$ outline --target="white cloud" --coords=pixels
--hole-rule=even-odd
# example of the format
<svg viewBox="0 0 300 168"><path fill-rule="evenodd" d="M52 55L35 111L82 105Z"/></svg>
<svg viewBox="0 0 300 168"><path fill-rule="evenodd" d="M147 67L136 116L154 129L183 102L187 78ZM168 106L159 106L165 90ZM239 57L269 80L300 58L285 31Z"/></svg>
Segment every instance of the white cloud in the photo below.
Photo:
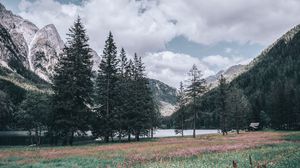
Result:
<svg viewBox="0 0 300 168"><path fill-rule="evenodd" d="M228 68L229 67L233 65L240 64L244 59L244 58L236 56L234 57L227 57L219 55L210 55L212 56L207 56L203 58L202 57L202 61L210 67L213 67L213 69L223 69L223 70Z"/></svg>
<svg viewBox="0 0 300 168"><path fill-rule="evenodd" d="M258 43L265 45L269 44L282 34L292 27L300 23L300 1L296 0L253 0L249 1L239 0L230 0L226 1L214 0L171 0L90 0L84 1L82 5L78 6L73 4L62 4L53 0L35 0L37 1L22 0L19 6L21 12L21 16L27 18L40 26L40 27L53 22L58 28L60 33L64 36L77 14L83 17L90 37L92 46L98 50L103 47L104 41L110 29L115 35L117 42L131 52L136 51L140 53L157 51L164 49L164 44L173 38L178 35L182 35L195 42L207 44L223 41L232 41Z"/></svg>
<svg viewBox="0 0 300 168"><path fill-rule="evenodd" d="M154 7L157 3L153 3L141 1L137 2L136 1L112 0L93 0L85 1L82 6L77 6L73 4L60 4L59 2L52 0L38 0L33 2L26 0L22 0L19 6L21 11L20 15L28 19L37 24L41 27L47 24L52 23L57 26L59 32L64 37L75 18L79 15L82 17L90 39L91 46L98 51L104 46L104 42L110 30L114 34L117 44L127 49L131 53L135 52L142 53L160 50L163 49L166 42L171 40L176 34L176 30L175 25L167 20L159 9ZM147 11L141 13L142 8Z"/></svg>
<svg viewBox="0 0 300 168"><path fill-rule="evenodd" d="M171 86L176 87L176 89L179 85L179 82L182 81L187 78L187 73L191 68L193 64L197 65L198 69L202 71L204 78L215 73L207 67L200 59L193 57L189 55L178 53L174 53L169 51L165 51L163 52L153 53L149 53L142 59L145 63L148 77L156 79L163 81Z"/></svg>
<svg viewBox="0 0 300 168"><path fill-rule="evenodd" d="M62 4L54 0L22 0L19 6L21 16L31 21L41 27L51 23L55 24L63 38L72 24L77 15L81 16L86 27L90 40L91 47L99 53L110 30L113 32L118 46L123 47L131 54L136 51L140 55L151 52L145 58L149 71L149 76L163 81L173 86L177 86L179 81L183 79L184 74L188 71L192 64L195 63L202 67L206 75L213 71L223 69L234 63L246 62L250 61L241 58L238 56L226 57L218 55L205 57L201 60L192 57L188 55L169 52L158 52L164 50L166 43L177 36L182 35L194 42L208 44L226 41L258 43L264 45L268 45L277 38L292 27L300 23L300 1L296 0L253 0L249 1L241 0L229 0L225 1L215 0L146 0L84 0L82 5L66 4Z"/></svg>
<svg viewBox="0 0 300 168"><path fill-rule="evenodd" d="M296 0L253 0L249 1L239 0L229 0L225 1L215 0L188 0L190 1L182 0L172 1L162 0L158 7L171 19L177 20L177 32L184 35L193 41L207 44L222 41L232 41L260 43L264 45L268 45L282 34L294 26L300 23L300 18L298 17L300 13L300 1Z"/></svg>
<svg viewBox="0 0 300 168"><path fill-rule="evenodd" d="M232 48L226 48L225 51L227 53L231 53L232 52Z"/></svg>

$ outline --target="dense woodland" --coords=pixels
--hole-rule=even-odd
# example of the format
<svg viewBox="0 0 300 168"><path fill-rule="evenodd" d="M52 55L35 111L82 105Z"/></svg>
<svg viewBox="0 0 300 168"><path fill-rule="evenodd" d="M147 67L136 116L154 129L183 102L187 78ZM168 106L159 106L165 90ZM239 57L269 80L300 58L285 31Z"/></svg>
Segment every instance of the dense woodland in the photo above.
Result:
<svg viewBox="0 0 300 168"><path fill-rule="evenodd" d="M164 120L164 124L168 127L185 128L192 128L193 126L189 119L194 118L194 109L195 107L198 115L196 125L197 128L219 128L224 132L233 129L244 129L248 127L251 122L259 122L261 128L270 128L282 130L300 130L300 76L300 34L298 31L289 41L284 38L279 39L274 45L267 49L250 64L248 66L248 70L229 83L223 78L220 79L219 86L197 97L196 107L189 103L183 106L169 118ZM182 116L186 117L182 122Z"/></svg>
<svg viewBox="0 0 300 168"><path fill-rule="evenodd" d="M1 130L10 129L29 130L29 134L35 136L34 140L36 144L40 144L40 138L46 130L45 136L51 144L55 144L72 145L75 137L86 135L86 131L92 131L93 136L97 138L103 138L105 142L113 141L117 137L120 142L126 135L126 139L131 140L131 135L135 135L135 140L139 141L139 137L143 135L152 136L154 128L158 127L160 116L159 110L148 85L148 80L145 75L145 68L141 59L136 53L132 59L128 59L123 48L121 48L119 53L112 34L110 32L105 44L98 72L92 72L91 50L88 44L88 37L79 17L70 29L68 35L69 37L59 61L55 68L55 73L52 78L53 79L52 88L49 93L31 92L27 92L22 89L18 91L18 87L6 89L11 90L21 92L22 96L16 106L6 107L10 104L4 102L6 94L0 94L1 102L6 106L1 106L3 110L1 118Z"/></svg>
<svg viewBox="0 0 300 168"><path fill-rule="evenodd" d="M5 80L0 79L0 108L1 112L0 119L0 130L25 130L36 137L32 143L41 144L41 137L46 137L48 143L55 144L72 145L75 137L85 136L87 131L91 131L94 138L101 137L104 142L126 140L130 141L134 138L138 142L140 137L145 135L153 138L153 130L157 128L176 128L177 132L183 134L184 129L216 128L221 130L225 136L228 131L246 129L251 122L259 122L261 128L271 128L285 130L295 130L300 129L300 61L299 57L300 49L300 33L296 33L290 41L283 39L278 40L274 45L264 52L249 65L248 70L229 83L222 75L218 87L209 91L200 71L195 64L189 72L189 80L185 83L181 83L177 95L177 110L172 116L163 118L159 114L158 101L153 98L149 82L145 75L145 68L141 58L135 54L130 60L123 48L118 49L114 41L112 33L109 33L103 50L102 57L98 72L92 72L91 51L86 32L79 17L69 30L67 43L55 69L55 73L51 78L53 83L49 84L38 78L19 64L15 65L13 58L11 64L20 67L20 74L36 83L40 83L35 90L28 91ZM4 29L0 29L1 31L2 43L12 43ZM11 76L10 71L0 67L1 76ZM12 46L8 51L18 53ZM14 80L26 80L16 76Z"/></svg>

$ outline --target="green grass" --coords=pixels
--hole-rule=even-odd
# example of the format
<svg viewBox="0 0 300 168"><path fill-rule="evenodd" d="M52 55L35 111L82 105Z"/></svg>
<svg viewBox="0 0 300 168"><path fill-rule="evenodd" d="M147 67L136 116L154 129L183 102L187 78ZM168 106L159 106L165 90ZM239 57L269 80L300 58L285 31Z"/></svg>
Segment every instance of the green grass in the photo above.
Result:
<svg viewBox="0 0 300 168"><path fill-rule="evenodd" d="M39 162L26 164L28 163L18 163L15 161L22 161L22 158L17 158L14 157L3 160L0 161L0 167L7 168L20 168L18 167L27 168L67 168L71 167L73 168L82 167L87 168L108 167L116 167L124 163L124 158L120 157L119 158L117 157L113 159L109 160L102 160L95 157L72 157L59 159L45 160L40 160Z"/></svg>
<svg viewBox="0 0 300 168"><path fill-rule="evenodd" d="M223 168L231 167L233 160L237 161L239 167L246 168L250 168L249 160L249 156L251 156L254 165L261 164L267 162L267 167L274 168L298 168L300 164L300 145L293 143L282 143L284 144L270 145L263 146L259 148L240 151L236 152L216 153L208 153L188 158L180 158L155 162L151 162L147 164L139 165L134 166L140 168L146 167L155 168L170 168L176 167L180 168L185 167L194 168L210 168L214 167ZM15 167L34 168L50 168L81 167L91 168L102 167L116 167L121 166L125 162L125 158L119 157L113 158L109 160L102 160L95 157L73 157L60 159L48 160L41 160L40 162L27 164L16 164L16 161L22 161L22 158L9 158L5 161L0 162L0 167L11 168Z"/></svg>
<svg viewBox="0 0 300 168"><path fill-rule="evenodd" d="M136 167L162 168L173 168L177 167L200 168L209 168L214 167L223 168L232 167L232 162L237 160L238 167L251 168L249 158L251 156L253 166L265 164L269 168L300 168L300 143L295 141L300 141L300 132L293 132L284 137L284 139L291 142L286 142L281 144L267 145L258 148L232 152L220 153L208 153L188 158L182 158L165 161L157 162L150 163L146 165L140 165Z"/></svg>
<svg viewBox="0 0 300 168"><path fill-rule="evenodd" d="M284 138L285 140L290 141L296 141L300 142L300 133L298 132L291 132L286 136Z"/></svg>
<svg viewBox="0 0 300 168"><path fill-rule="evenodd" d="M8 157L4 159L0 159L0 168L15 168L19 167L28 168L70 168L85 167L89 168L104 167L133 167L142 168L146 167L155 168L186 168L184 167L193 168L209 168L213 167L222 168L232 167L232 162L237 161L239 168L250 168L250 164L249 157L251 156L253 168L259 164L261 165L266 163L268 168L296 168L300 167L300 132L283 132L287 135L281 138L285 140L285 142L278 144L266 145L255 148L237 151L221 152L207 152L190 157L182 158L178 157L166 158L157 161L144 161L141 163L135 163L132 165L128 165L126 157L126 152L121 150L116 153L112 151L104 151L93 155L85 154L78 156L72 155L56 159L28 158L26 155L26 158L15 156ZM0 148L0 152L17 151L34 151L38 153L38 148L20 147L9 147L5 148ZM90 144L86 146L64 147L43 147L43 149L67 150L73 148L83 149L87 148L88 149L93 146L97 147L97 144ZM111 147L112 144L106 145Z"/></svg>
<svg viewBox="0 0 300 168"><path fill-rule="evenodd" d="M208 153L200 155L195 157L184 159L178 159L167 161L150 163L141 167L169 168L173 167L206 168L216 167L221 168L232 167L232 161L237 161L239 167L247 168L248 167L250 168L249 157L251 155L253 165L262 164L266 162L267 167L278 168L298 168L300 165L300 144L284 143L285 144L271 145L265 146L255 149L246 150L237 152L215 153Z"/></svg>

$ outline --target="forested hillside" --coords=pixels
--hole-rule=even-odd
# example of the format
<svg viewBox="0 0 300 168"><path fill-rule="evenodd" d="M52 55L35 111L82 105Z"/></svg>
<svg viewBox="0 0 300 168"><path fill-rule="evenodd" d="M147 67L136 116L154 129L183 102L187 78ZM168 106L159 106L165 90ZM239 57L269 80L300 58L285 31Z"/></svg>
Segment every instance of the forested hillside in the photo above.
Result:
<svg viewBox="0 0 300 168"><path fill-rule="evenodd" d="M300 129L300 73L300 26L297 26L289 31L264 51L247 66L245 72L240 75L228 84L228 94L231 94L233 88L240 89L250 103L250 107L244 117L245 121L243 125L244 128L248 126L250 122L260 122L261 126L274 128L277 129ZM218 87L209 91L202 96L198 98L197 109L198 114L197 121L197 127L209 127L214 128L219 127L220 114L219 101L220 96L219 91L220 87ZM192 118L191 113L190 106L187 105L186 115L187 121ZM231 110L228 110L228 120L236 120ZM175 113L172 117L173 125L178 115ZM186 121L186 128L187 127L191 127L190 123Z"/></svg>

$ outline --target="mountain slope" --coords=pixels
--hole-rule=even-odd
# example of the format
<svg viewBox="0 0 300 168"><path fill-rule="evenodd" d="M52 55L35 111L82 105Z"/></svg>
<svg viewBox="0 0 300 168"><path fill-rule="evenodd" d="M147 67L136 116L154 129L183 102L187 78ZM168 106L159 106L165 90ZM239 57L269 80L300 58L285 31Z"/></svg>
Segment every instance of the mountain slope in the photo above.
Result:
<svg viewBox="0 0 300 168"><path fill-rule="evenodd" d="M264 111L270 117L272 126L279 129L291 129L300 128L300 97L297 95L300 95L300 24L289 31L264 51L246 67L247 71L235 79L231 84L237 86L243 89L245 94L247 95L252 105L253 111L253 120L262 121L261 112Z"/></svg>
<svg viewBox="0 0 300 168"><path fill-rule="evenodd" d="M154 79L149 79L149 85L153 94L154 97L159 104L161 114L164 116L169 116L173 113L175 112L176 104L176 96L177 92L175 88L171 87L164 83Z"/></svg>
<svg viewBox="0 0 300 168"><path fill-rule="evenodd" d="M269 126L276 129L300 129L300 58L300 24L289 31L266 49L256 58L246 66L244 71L229 83L229 88L236 87L242 90L247 97L251 105L250 113L247 114L247 123L243 126L247 127L250 122L259 122L265 126ZM219 122L218 113L218 86L209 91L200 98L201 104L198 110L202 112L198 118L197 127L200 128L204 126L213 128L217 127ZM192 114L188 109L186 118L192 118Z"/></svg>
<svg viewBox="0 0 300 168"><path fill-rule="evenodd" d="M55 64L57 63L59 58L58 58L60 53L61 53L64 46L64 42L61 39L54 25L50 24L37 31L33 39L29 45L29 55L30 69L40 76L42 78L48 81L50 81L50 77L52 76L54 69Z"/></svg>
<svg viewBox="0 0 300 168"><path fill-rule="evenodd" d="M26 20L19 16L15 15L10 11L6 10L4 6L0 2L0 67L3 71L2 76L0 73L0 80L4 80L4 84L8 82L12 84L14 89L18 88L27 91L49 92L48 88L39 89L40 85L49 86L48 82L51 82L51 77L53 73L54 67L58 60L64 46L64 43L61 38L54 25L53 24L47 25L40 29L28 20ZM160 110L163 115L170 115L175 111L176 97L176 89L169 86L159 81L150 79L149 84L154 94L155 99L159 102ZM93 71L97 71L101 59L94 50L91 51L93 63ZM0 90L6 87L0 84Z"/></svg>
<svg viewBox="0 0 300 168"><path fill-rule="evenodd" d="M236 78L238 76L246 70L246 66L244 65L239 64L229 67L225 72L224 70L220 71L215 75L210 76L206 78L205 79L209 88L211 89L216 87L218 85L218 81L222 74L227 80L227 82L229 82Z"/></svg>
<svg viewBox="0 0 300 168"><path fill-rule="evenodd" d="M15 15L10 11L6 10L4 6L0 3L0 23L8 32L11 36L12 41L14 41L14 43L20 54L19 57L22 62L23 66L27 68L29 67L29 62L27 57L29 52L28 44L30 43L33 38L34 34L38 31L38 28L32 23L24 19L19 16Z"/></svg>

